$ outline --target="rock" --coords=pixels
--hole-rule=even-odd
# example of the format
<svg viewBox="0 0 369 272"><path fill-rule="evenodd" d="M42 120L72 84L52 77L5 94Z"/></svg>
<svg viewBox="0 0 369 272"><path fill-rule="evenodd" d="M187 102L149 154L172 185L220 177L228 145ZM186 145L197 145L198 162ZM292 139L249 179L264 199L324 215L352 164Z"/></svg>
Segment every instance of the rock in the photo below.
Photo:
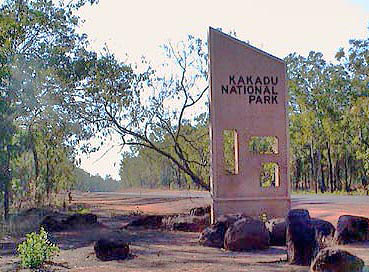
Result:
<svg viewBox="0 0 369 272"><path fill-rule="evenodd" d="M180 231L195 232L200 232L210 225L210 215L200 216L178 215L176 216L170 216L164 219L163 221L166 228L170 230Z"/></svg>
<svg viewBox="0 0 369 272"><path fill-rule="evenodd" d="M224 244L224 239L227 228L226 224L222 222L218 222L203 230L199 238L199 243L204 246L214 247L219 248L223 248Z"/></svg>
<svg viewBox="0 0 369 272"><path fill-rule="evenodd" d="M161 227L162 225L163 220L163 216L155 215L147 215L143 216L140 216L137 218L128 223L127 228L130 227L136 227L151 228L156 229Z"/></svg>
<svg viewBox="0 0 369 272"><path fill-rule="evenodd" d="M334 239L337 244L345 244L352 243L360 241L365 241L369 240L369 219L364 217L347 215L342 215L344 216L340 216L337 225L337 227Z"/></svg>
<svg viewBox="0 0 369 272"><path fill-rule="evenodd" d="M229 214L225 215L221 215L221 216L217 218L216 222L225 224L225 227L228 228L232 225L237 221L244 218L248 218L248 219L252 220L252 218L241 214Z"/></svg>
<svg viewBox="0 0 369 272"><path fill-rule="evenodd" d="M270 245L275 246L285 246L286 244L286 222L284 218L276 218L270 220L265 223L266 227L269 232L270 236Z"/></svg>
<svg viewBox="0 0 369 272"><path fill-rule="evenodd" d="M129 249L129 245L123 241L116 240L112 239L100 239L95 243L94 248L95 253L97 258L102 261L121 260L128 258L130 256Z"/></svg>
<svg viewBox="0 0 369 272"><path fill-rule="evenodd" d="M214 247L219 248L223 248L224 246L224 240L225 234L228 228L234 224L237 221L243 218L247 218L251 220L253 219L250 217L245 216L241 214L231 214L229 215L221 215L216 221L216 223L204 229L199 238L199 243L204 246Z"/></svg>
<svg viewBox="0 0 369 272"><path fill-rule="evenodd" d="M201 216L210 215L211 210L211 206L206 206L208 207L202 207L194 208L190 210L190 215L195 216Z"/></svg>
<svg viewBox="0 0 369 272"><path fill-rule="evenodd" d="M63 231L76 228L83 228L97 224L97 216L93 214L74 214L69 216L65 214L54 213L53 215L49 215L44 218L40 224L40 226L44 227L46 231L51 232L56 232Z"/></svg>
<svg viewBox="0 0 369 272"><path fill-rule="evenodd" d="M302 265L306 266L310 265L315 253L318 246L315 237L315 230L310 221L310 216L308 211L303 209L293 209L288 212L286 222L287 230L286 235L287 253L287 257L289 264Z"/></svg>
<svg viewBox="0 0 369 272"><path fill-rule="evenodd" d="M202 231L203 228L199 226L199 225L195 223L183 222L173 223L171 230L177 231L192 232L198 232Z"/></svg>
<svg viewBox="0 0 369 272"><path fill-rule="evenodd" d="M244 218L237 221L231 226L227 230L225 234L224 243L224 248L228 250L237 251L265 249L269 247L269 239L270 241L269 233L266 228L264 223L261 221L248 218Z"/></svg>
<svg viewBox="0 0 369 272"><path fill-rule="evenodd" d="M74 214L70 216L65 219L65 224L69 226L69 228L78 227L95 225L97 222L97 216L94 214L89 214L91 213L87 214Z"/></svg>
<svg viewBox="0 0 369 272"><path fill-rule="evenodd" d="M314 255L315 257L321 249L328 247L332 247L334 238L335 231L335 227L329 222L324 220L312 218L310 221L311 225L314 227L315 231L315 238L318 246Z"/></svg>
<svg viewBox="0 0 369 272"><path fill-rule="evenodd" d="M330 248L322 249L316 257L311 266L311 272L325 272L327 271L332 272L362 272L364 265L364 261L361 259L353 255L346 251L338 249Z"/></svg>
<svg viewBox="0 0 369 272"><path fill-rule="evenodd" d="M44 218L40 224L40 226L44 228L47 232L57 232L65 230L68 226L61 220L57 220L55 216L53 216L49 215Z"/></svg>

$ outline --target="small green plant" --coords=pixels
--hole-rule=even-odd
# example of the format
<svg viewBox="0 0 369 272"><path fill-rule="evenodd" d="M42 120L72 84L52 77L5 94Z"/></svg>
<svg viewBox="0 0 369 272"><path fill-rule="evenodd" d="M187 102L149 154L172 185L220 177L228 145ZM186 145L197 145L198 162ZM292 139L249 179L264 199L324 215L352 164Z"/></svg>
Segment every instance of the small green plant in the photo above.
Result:
<svg viewBox="0 0 369 272"><path fill-rule="evenodd" d="M46 261L49 261L59 253L60 249L54 244L49 241L47 237L47 232L41 227L39 234L33 232L26 235L26 240L22 243L18 245L17 249L19 256L21 260L21 265L26 268L36 269L41 267Z"/></svg>
<svg viewBox="0 0 369 272"><path fill-rule="evenodd" d="M76 214L86 214L91 213L91 210L88 208L80 207L82 208L80 208L74 212L78 213Z"/></svg>

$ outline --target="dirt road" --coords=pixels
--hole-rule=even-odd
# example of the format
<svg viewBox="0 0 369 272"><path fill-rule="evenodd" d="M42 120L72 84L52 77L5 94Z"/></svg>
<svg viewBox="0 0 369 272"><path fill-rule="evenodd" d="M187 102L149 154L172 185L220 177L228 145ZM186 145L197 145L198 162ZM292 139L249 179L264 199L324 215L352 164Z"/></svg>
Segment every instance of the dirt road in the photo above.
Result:
<svg viewBox="0 0 369 272"><path fill-rule="evenodd" d="M136 191L114 193L82 193L73 195L74 203L88 204L92 206L94 212L98 212L102 210L119 214L120 212L135 211L150 214L172 214L186 212L195 207L208 205L212 202L209 192L186 191L138 190ZM320 218L329 221L335 225L340 215L347 214L369 217L369 196L318 195L308 194L305 195L300 194L296 195L292 195L292 208L301 208L308 209L312 217Z"/></svg>
<svg viewBox="0 0 369 272"><path fill-rule="evenodd" d="M125 271L129 272L146 271L164 272L183 271L199 271L203 272L224 271L260 271L308 272L310 267L292 266L286 263L286 247L272 247L267 250L247 252L232 252L219 249L200 246L198 242L198 233L155 230L126 230L121 228L129 217L123 214L141 212L148 214L174 214L188 212L191 208L211 204L211 199L208 193L201 192L165 191L147 191L142 190L118 193L73 193L73 204L87 207L90 211L99 215L99 225L94 228L88 228L81 230L51 233L52 240L62 249L60 254L46 270L56 272L98 272L107 271L112 272ZM369 197L360 197L323 195L292 195L292 207L309 209L311 216L328 220L335 224L341 214L359 215L369 217ZM93 245L99 238L105 236L116 235L120 238L130 243L130 248L133 255L132 259L123 261L101 262L95 257ZM0 271L30 271L19 268L19 259L14 254L15 242L11 239L1 239L0 244ZM369 242L343 246L345 249L364 260L366 267L365 272L369 272Z"/></svg>

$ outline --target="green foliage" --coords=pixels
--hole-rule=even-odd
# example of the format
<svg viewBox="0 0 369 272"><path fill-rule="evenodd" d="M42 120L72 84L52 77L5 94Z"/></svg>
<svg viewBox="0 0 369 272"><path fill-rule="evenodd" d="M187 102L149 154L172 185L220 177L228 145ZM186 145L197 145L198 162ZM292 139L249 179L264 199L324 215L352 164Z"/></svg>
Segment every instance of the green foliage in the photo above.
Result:
<svg viewBox="0 0 369 272"><path fill-rule="evenodd" d="M276 182L280 182L277 180L279 179L278 174L278 165L275 163L263 163L261 171L260 180L260 186L264 188L272 187L270 186L276 187Z"/></svg>
<svg viewBox="0 0 369 272"><path fill-rule="evenodd" d="M185 41L176 44L168 43L162 47L167 58L162 68L155 70L147 60L142 60L140 72L132 65L120 61L106 48L101 55L88 50L88 37L76 31L81 21L75 12L86 3L94 4L95 0L50 1L38 0L7 0L0 5L0 180L5 207L12 197L17 207L30 200L38 204L47 202L55 194L70 190L75 182L80 190L112 190L118 185L109 178L102 182L100 177L85 175L75 171L76 146L94 135L100 138L102 144L107 136L118 133L122 140L121 145L133 147L123 155L120 176L126 186L209 188L209 154L208 115L205 98L208 90L208 59L206 42L191 36ZM327 62L320 52L311 52L305 57L294 54L287 56L289 100L289 119L291 151L291 178L295 189L330 191L349 190L356 183L365 183L369 178L369 138L368 63L369 39L350 40L350 48L339 50L336 64ZM274 153L274 144L267 139L251 139L249 148L251 152ZM85 143L82 147L82 152L90 152L99 148ZM230 147L225 153L226 162L235 155ZM232 138L226 136L226 142Z"/></svg>
<svg viewBox="0 0 369 272"><path fill-rule="evenodd" d="M77 10L86 3L96 1L75 0L57 3L53 1L33 0L10 0L3 2L0 6L0 156L0 182L4 197L4 212L7 213L9 200L13 198L13 205L19 208L24 203L32 202L36 204L51 202L53 193L57 193L69 190L74 181L73 171L76 146L81 139L86 139L92 135L88 130L81 127L77 116L72 116L70 111L65 107L65 103L74 104L70 94L75 93L76 83L79 79L74 74L80 74L76 63L81 63L81 59L91 55L86 49L87 45L87 36L76 31L79 24L79 17L75 15Z"/></svg>
<svg viewBox="0 0 369 272"><path fill-rule="evenodd" d="M122 155L120 173L122 185L126 187L169 188L195 188L199 189L198 185L192 182L191 178L173 162L169 159L161 155L156 151L145 148L133 148L131 152L127 152ZM182 129L183 136L178 141L187 157L189 166L196 175L203 180L208 180L209 174L209 145L208 128L206 123L198 122L192 126L189 124L184 125ZM163 140L155 144L175 156L175 151L170 147L171 135L164 134Z"/></svg>
<svg viewBox="0 0 369 272"><path fill-rule="evenodd" d="M26 235L26 240L17 247L18 254L21 260L21 265L26 268L36 269L41 267L45 262L49 261L59 253L60 249L54 244L49 241L47 236L47 232L41 227L39 234L33 232Z"/></svg>
<svg viewBox="0 0 369 272"><path fill-rule="evenodd" d="M324 192L329 188L331 192L344 190L348 192L352 189L354 184L368 179L369 144L369 111L369 102L367 98L369 83L369 38L362 40L350 40L351 47L346 51L342 48L336 56L339 63L333 64L325 61L322 54L318 52L312 52L306 57L290 54L286 59L288 71L289 103L289 124L291 155L291 179L295 189L311 190Z"/></svg>

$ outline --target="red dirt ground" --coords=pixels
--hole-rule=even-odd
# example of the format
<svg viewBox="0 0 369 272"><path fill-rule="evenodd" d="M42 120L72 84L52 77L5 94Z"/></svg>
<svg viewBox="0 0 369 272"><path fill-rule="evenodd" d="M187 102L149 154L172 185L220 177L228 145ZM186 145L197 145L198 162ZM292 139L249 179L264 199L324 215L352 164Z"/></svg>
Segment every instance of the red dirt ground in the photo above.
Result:
<svg viewBox="0 0 369 272"><path fill-rule="evenodd" d="M73 231L54 233L50 234L53 241L62 249L60 255L43 271L52 272L66 271L71 272L111 272L126 271L130 272L143 271L167 272L192 271L206 272L221 271L263 271L308 272L310 267L292 266L286 263L286 247L272 247L268 250L248 252L230 252L219 249L200 246L197 241L199 234L182 232L147 230L126 230L121 227L127 223L132 213L159 214L174 214L188 212L191 208L208 205L211 201L206 193L140 190L124 192L126 194L98 193L73 193L73 205L87 208L93 213L99 214L99 226ZM335 225L340 215L347 214L369 216L369 202L364 197L354 201L348 198L340 198L320 196L293 196L292 201L292 207L309 209L311 216L331 221ZM121 261L101 262L95 257L93 247L94 241L107 236L119 237L129 242L133 258L129 260ZM15 241L8 236L0 240L0 271L8 272L19 271L28 271L19 267L19 258L14 255ZM363 259L369 272L369 242L344 246L347 250Z"/></svg>

